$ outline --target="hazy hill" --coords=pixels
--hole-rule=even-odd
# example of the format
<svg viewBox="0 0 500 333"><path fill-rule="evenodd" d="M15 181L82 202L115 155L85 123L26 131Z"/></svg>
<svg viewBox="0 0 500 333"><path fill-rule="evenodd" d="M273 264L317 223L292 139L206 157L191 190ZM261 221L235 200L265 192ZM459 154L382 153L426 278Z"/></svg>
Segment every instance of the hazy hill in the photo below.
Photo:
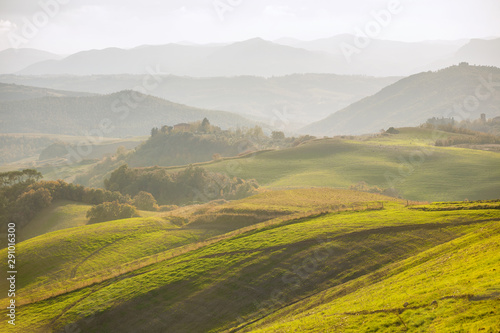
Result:
<svg viewBox="0 0 500 333"><path fill-rule="evenodd" d="M25 48L18 49L14 49L10 48L2 51L0 51L0 73L4 74L7 73L13 73L18 71L26 67L39 62L53 59L57 59L61 58L61 56L48 52L35 49Z"/></svg>
<svg viewBox="0 0 500 333"><path fill-rule="evenodd" d="M45 74L56 75L66 74L77 75L104 74L147 74L149 66L165 74L201 77L255 75L265 77L298 73L325 73L369 75L383 76L412 74L431 63L451 57L467 41L450 41L416 42L412 43L374 39L365 47L359 49L348 60L341 49L347 45L356 47L355 36L346 34L323 39L304 42L291 39L283 39L273 42L257 38L229 44L193 45L173 44L150 46L146 45L130 49L111 48L79 52L60 60L42 61L27 67L17 73L23 75L41 75ZM471 53L483 52L481 45L470 44ZM478 64L489 65L479 61Z"/></svg>
<svg viewBox="0 0 500 333"><path fill-rule="evenodd" d="M23 75L56 75L69 74L74 75L105 74L147 74L150 67L164 74L200 77L252 75L269 77L297 73L325 73L373 75L378 76L409 75L422 70L442 68L458 62L465 61L479 65L499 65L500 53L499 47L500 39L486 40L477 39L473 40L406 42L372 39L366 47L360 48L347 59L342 49L347 46L356 47L355 35L346 34L310 41L302 41L285 38L272 42L257 38L229 44L213 44L207 45L185 44L145 45L131 49L111 48L78 52L60 60L55 55L45 54L35 56L30 53L43 52L35 50L21 51L28 54L17 58L6 49L3 63L10 64L12 69L0 71L4 73L16 72Z"/></svg>
<svg viewBox="0 0 500 333"><path fill-rule="evenodd" d="M339 73L341 71L337 64L332 60L330 56L298 48L280 45L258 38L236 43L226 46L214 52L204 59L195 73L202 73L202 76L228 76L245 75L268 76L278 76L296 73Z"/></svg>
<svg viewBox="0 0 500 333"><path fill-rule="evenodd" d="M144 46L131 49L109 48L98 50L92 50L79 52L57 61L53 60L40 62L26 68L19 72L21 74L38 75L43 74L67 74L78 75L101 74L120 74L124 73L139 74L147 74L150 67L154 72L158 67L163 73L185 75L199 62L218 47L192 46L172 44L158 46Z"/></svg>
<svg viewBox="0 0 500 333"><path fill-rule="evenodd" d="M43 88L11 84L0 83L0 101L22 100L29 99L52 96L53 97L68 97L85 96L89 96L93 94L89 93L58 90Z"/></svg>
<svg viewBox="0 0 500 333"><path fill-rule="evenodd" d="M487 81L492 74L493 85L500 80L500 69L493 67L460 65L462 66L454 66L435 72L426 72L410 76L395 83L383 89L375 95L365 98L331 115L325 119L304 127L301 132L318 135L355 134L378 132L382 128L386 129L391 126L412 126L420 124L432 117L454 117L457 121L463 118L478 119L481 113L485 113L489 119L500 115L500 95L496 94L482 101L474 108L469 107L467 112L463 105L476 93L477 86L481 86L481 78ZM461 105L462 113L453 110L455 105ZM479 93L484 94L488 93L488 89L484 86Z"/></svg>
<svg viewBox="0 0 500 333"><path fill-rule="evenodd" d="M288 38L280 39L274 42L281 44L306 49L312 51L318 51L327 52L338 57L337 61L344 66L343 71L347 69L352 73L358 74L363 73L369 75L383 76L392 75L409 75L419 71L418 69L427 64L443 58L447 58L451 56L463 45L467 43L467 40L451 41L404 42L376 39L371 39L369 45L364 48L359 49L359 53L353 54L348 61L344 56L341 47L347 45L356 46L355 41L356 36L349 34L342 34L331 37L309 41L302 41ZM488 65L489 63L478 62L478 64Z"/></svg>
<svg viewBox="0 0 500 333"><path fill-rule="evenodd" d="M279 45L259 39L253 39L228 45L214 46L184 45L172 44L157 46L144 46L128 50L116 48L109 48L101 50L93 50L76 53L58 61L44 61L25 68L19 74L31 75L50 74L54 75L67 74L78 75L101 74L144 74L148 73L147 67L157 68L164 74L196 76L202 77L213 76L258 75L267 76L288 74L300 72L328 72L333 73L336 69L329 57L313 52L291 47Z"/></svg>
<svg viewBox="0 0 500 333"><path fill-rule="evenodd" d="M84 135L87 133L112 137L122 137L148 135L153 127L159 124L174 125L178 123L202 120L206 116L212 123L224 128L242 126L255 126L252 122L240 116L221 111L210 111L173 103L159 98L144 95L130 91L121 92L102 96L74 97L47 97L18 101L9 101L0 103L0 133L42 133ZM108 130L100 130L103 126L111 128Z"/></svg>
<svg viewBox="0 0 500 333"><path fill-rule="evenodd" d="M426 69L431 69L433 70L445 67L462 62L467 62L473 65L480 65L500 67L500 37L495 39L488 40L478 39L473 39L459 49L451 56L439 61L434 62L430 66L426 66Z"/></svg>
<svg viewBox="0 0 500 333"><path fill-rule="evenodd" d="M363 76L344 76L332 74L296 74L286 76L266 78L251 76L233 77L199 78L168 76L160 76L161 81L157 87L148 93L167 100L200 108L220 110L238 113L261 121L266 124L291 130L301 127L305 124L325 118L330 114L380 90L384 87L395 82L399 77L378 78ZM0 81L54 89L65 89L73 91L84 91L102 94L106 94L142 86L144 75L57 76L23 76L5 75L0 77Z"/></svg>

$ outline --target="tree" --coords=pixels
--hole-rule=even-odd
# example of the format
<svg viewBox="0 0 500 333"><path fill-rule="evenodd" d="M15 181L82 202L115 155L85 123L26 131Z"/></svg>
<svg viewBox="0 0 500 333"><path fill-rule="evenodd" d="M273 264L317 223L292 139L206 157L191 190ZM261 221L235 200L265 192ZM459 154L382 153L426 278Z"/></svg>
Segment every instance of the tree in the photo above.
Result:
<svg viewBox="0 0 500 333"><path fill-rule="evenodd" d="M201 124L201 131L205 133L211 132L210 131L211 126L209 120L206 118L204 118Z"/></svg>
<svg viewBox="0 0 500 333"><path fill-rule="evenodd" d="M132 206L127 204L120 204L118 201L106 202L102 204L93 207L87 211L86 217L89 218L89 224L95 223L104 222L113 220L124 219L133 217L138 216L136 209Z"/></svg>
<svg viewBox="0 0 500 333"><path fill-rule="evenodd" d="M274 142L275 141L279 141L285 139L285 134L281 131L273 131L271 135L271 136Z"/></svg>
<svg viewBox="0 0 500 333"><path fill-rule="evenodd" d="M136 208L140 210L152 211L156 211L158 208L157 202L156 200L151 193L143 191L140 191L133 199L133 203Z"/></svg>
<svg viewBox="0 0 500 333"><path fill-rule="evenodd" d="M398 134L400 133L399 130L395 129L394 127L390 127L386 132L386 133L393 134Z"/></svg>
<svg viewBox="0 0 500 333"><path fill-rule="evenodd" d="M160 131L162 132L160 133L167 134L171 133L171 132L173 128L173 127L167 125L163 125L165 126L162 126Z"/></svg>
<svg viewBox="0 0 500 333"><path fill-rule="evenodd" d="M118 191L124 194L130 194L125 190L128 185L134 181L135 176L133 170L129 169L127 164L124 164L114 171L111 174L109 179L105 179L104 182L105 188L110 191Z"/></svg>
<svg viewBox="0 0 500 333"><path fill-rule="evenodd" d="M22 194L17 198L16 203L18 215L21 219L22 223L29 221L34 215L42 209L48 207L52 201L52 197L49 190L44 188L40 188L35 190L31 189L28 191Z"/></svg>
<svg viewBox="0 0 500 333"><path fill-rule="evenodd" d="M264 133L261 127L259 126L255 126L253 129L249 130L252 136L258 139L264 137L265 137Z"/></svg>

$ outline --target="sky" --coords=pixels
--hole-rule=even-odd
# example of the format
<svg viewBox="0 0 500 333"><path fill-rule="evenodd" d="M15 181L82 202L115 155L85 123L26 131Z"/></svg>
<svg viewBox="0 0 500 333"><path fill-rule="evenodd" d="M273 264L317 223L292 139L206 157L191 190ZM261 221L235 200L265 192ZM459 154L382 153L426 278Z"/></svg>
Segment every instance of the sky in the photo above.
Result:
<svg viewBox="0 0 500 333"><path fill-rule="evenodd" d="M344 33L354 34L366 32L379 18L381 28L375 38L404 41L443 40L453 40L475 38L500 37L500 0L283 0L100 0L0 0L0 49L26 47L39 49L60 54L68 54L84 50L111 47L130 48L147 44L163 44L179 42L191 42L200 44L239 41L257 37L273 40L285 37L307 40L325 38Z"/></svg>

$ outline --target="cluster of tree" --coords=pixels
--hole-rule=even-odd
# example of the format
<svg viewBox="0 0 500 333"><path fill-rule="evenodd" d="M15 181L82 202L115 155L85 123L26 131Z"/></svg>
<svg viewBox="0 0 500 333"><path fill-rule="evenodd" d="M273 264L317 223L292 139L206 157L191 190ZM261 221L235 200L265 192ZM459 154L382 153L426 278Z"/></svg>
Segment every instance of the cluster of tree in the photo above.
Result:
<svg viewBox="0 0 500 333"><path fill-rule="evenodd" d="M489 119L479 119L471 120L467 119L457 123L456 126L462 128L474 131L486 133L494 135L500 135L500 117Z"/></svg>
<svg viewBox="0 0 500 333"><path fill-rule="evenodd" d="M377 186L369 186L365 181L361 181L357 183L350 186L350 190L362 191L363 192L376 193L381 194L385 191Z"/></svg>
<svg viewBox="0 0 500 333"><path fill-rule="evenodd" d="M476 132L476 134L472 136L452 136L445 139L440 139L436 140L435 145L438 146L450 146L464 144L472 144L476 145L489 144L500 144L500 137L491 134L483 133Z"/></svg>
<svg viewBox="0 0 500 333"><path fill-rule="evenodd" d="M89 220L90 224L109 221L113 220L124 219L133 217L138 216L136 208L128 204L124 204L117 201L107 202L95 206L88 210L86 216Z"/></svg>
<svg viewBox="0 0 500 333"><path fill-rule="evenodd" d="M224 174L209 172L203 168L190 166L183 170L178 172L172 172L164 168L157 167L149 168L129 168L128 165L124 165L112 172L109 178L105 180L105 188L110 191L118 191L123 195L135 196L134 201L139 196L141 191L148 192L162 205L181 205L190 203L205 202L218 199L240 199L255 194L258 187L256 180L245 180L235 177L229 177Z"/></svg>
<svg viewBox="0 0 500 333"><path fill-rule="evenodd" d="M393 127L391 127L385 131L385 133L390 134L399 134L400 132L400 131Z"/></svg>
<svg viewBox="0 0 500 333"><path fill-rule="evenodd" d="M25 225L42 209L49 206L55 200L59 199L70 200L95 205L116 201L120 203L131 203L130 197L125 196L118 192L113 192L101 189L87 188L80 185L69 184L61 180L55 181L39 181L43 177L38 171L30 169L26 169L22 171L15 171L0 173L0 220L1 224L12 222L16 222L20 228Z"/></svg>
<svg viewBox="0 0 500 333"><path fill-rule="evenodd" d="M432 117L427 120L425 124L429 126L426 126L432 128L439 126L453 125L452 126L456 123L454 119L455 118L448 118L442 117L440 118L436 117Z"/></svg>
<svg viewBox="0 0 500 333"><path fill-rule="evenodd" d="M488 124L486 123L495 124L492 120L488 121L482 120L471 121L469 120L457 122L452 118L431 118L422 126L425 128L430 128L461 135L458 135L436 140L435 145L438 146L449 146L463 144L500 144L500 137L492 133L486 133L482 131L473 130L474 126L479 124Z"/></svg>
<svg viewBox="0 0 500 333"><path fill-rule="evenodd" d="M40 152L46 147L50 145L55 140L48 138L41 137L35 138L22 136L22 137L10 135L0 135L0 164L12 162L28 157L34 156Z"/></svg>
<svg viewBox="0 0 500 333"><path fill-rule="evenodd" d="M184 165L211 160L214 156L223 157L235 156L251 151L270 148L281 148L291 146L295 138L287 138L283 132L276 131L269 137L265 135L261 127L257 126L250 128L239 128L235 130L223 130L217 126L211 125L209 119L205 118L201 121L181 124L173 126L164 126L152 129L151 136L127 161L128 165L137 166L157 165L161 166Z"/></svg>
<svg viewBox="0 0 500 333"><path fill-rule="evenodd" d="M206 118L202 121L179 124L175 126L164 126L152 129L149 139L134 150L127 153L119 152L112 157L105 158L92 169L76 178L75 182L83 185L102 188L104 179L114 170L127 163L130 167L171 166L180 166L220 159L226 157L232 157L258 150L284 148L297 145L315 138L311 136L287 137L280 131L272 132L271 136L267 136L260 127L256 126L251 128L238 128L234 130L225 130L211 124Z"/></svg>
<svg viewBox="0 0 500 333"><path fill-rule="evenodd" d="M476 135L480 132L481 133L485 133L491 135L500 135L500 117L489 119L481 118L473 120L468 119L460 121L455 121L454 118L438 118L434 117L429 119L428 119L426 123L422 126L426 128L435 128L444 131L454 133Z"/></svg>

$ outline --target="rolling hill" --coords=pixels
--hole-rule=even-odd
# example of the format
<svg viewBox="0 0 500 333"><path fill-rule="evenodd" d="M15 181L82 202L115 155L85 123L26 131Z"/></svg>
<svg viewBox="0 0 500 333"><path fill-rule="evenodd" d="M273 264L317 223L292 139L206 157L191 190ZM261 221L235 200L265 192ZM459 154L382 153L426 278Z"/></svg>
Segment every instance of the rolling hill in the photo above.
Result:
<svg viewBox="0 0 500 333"><path fill-rule="evenodd" d="M20 85L12 84L8 84L0 83L0 101L7 101L22 100L38 98L45 97L68 97L91 96L95 94L83 92L78 92L57 90L51 89Z"/></svg>
<svg viewBox="0 0 500 333"><path fill-rule="evenodd" d="M360 192L310 189L306 190L270 192L236 202L188 207L164 217L138 218L67 229L42 235L18 244L23 273L18 282L18 311L24 316L16 324L19 330L54 332L75 329L91 332L260 332L322 332L334 328L346 331L399 331L405 327L417 331L498 330L498 274L495 267L499 259L498 202L459 202L408 206L395 199ZM272 211L302 212L276 218L235 230L231 219L221 219L219 214L237 214L268 213ZM181 227L170 222L176 213L186 217L186 224ZM203 238L212 223L219 228L210 238ZM201 224L194 221L204 213L206 221ZM302 211L314 203L315 211ZM4 320L0 325L3 330L7 324Z"/></svg>
<svg viewBox="0 0 500 333"><path fill-rule="evenodd" d="M25 48L15 49L11 48L4 50L0 51L0 73L5 74L18 72L26 67L36 63L49 60L53 60L60 59L61 56L48 52L35 49Z"/></svg>
<svg viewBox="0 0 500 333"><path fill-rule="evenodd" d="M463 65L449 67L435 72L425 72L407 77L383 89L375 95L365 98L337 112L322 120L302 128L301 132L316 135L358 134L369 133L376 133L381 129L390 127L415 126L423 123L428 119L434 117L453 117L458 121L466 119L480 119L480 114L485 113L488 118L500 117L500 94L493 94L500 79L500 69L495 67Z"/></svg>
<svg viewBox="0 0 500 333"><path fill-rule="evenodd" d="M467 62L473 65L479 65L500 67L500 38L496 38L488 40L480 39L473 39L471 40L456 51L453 55L432 63L428 66L425 68L434 70L462 62Z"/></svg>
<svg viewBox="0 0 500 333"><path fill-rule="evenodd" d="M280 309L267 318L263 316L242 331L259 333L268 332L289 332L297 329L304 332L320 332L330 330L367 332L378 331L394 332L402 330L420 332L443 331L494 332L500 329L498 274L495 262L500 259L498 255L499 230L498 222L483 226L489 235L468 233L452 242L437 246L410 258L389 266L388 268L337 287L333 287L287 308Z"/></svg>
<svg viewBox="0 0 500 333"><path fill-rule="evenodd" d="M500 154L495 152L453 147L437 147L433 145L438 138L446 138L457 134L420 128L401 128L399 134L388 135L335 138L309 141L296 147L281 150L257 152L244 157L223 159L218 161L197 164L208 170L225 173L245 179L256 179L260 185L270 189L309 187L313 186L322 187L346 188L364 181L371 187L376 186L391 193L412 200L424 200L428 201L492 199L497 198L500 188L500 172L497 167L500 163ZM180 167L173 167L166 170L178 171Z"/></svg>
<svg viewBox="0 0 500 333"><path fill-rule="evenodd" d="M151 95L174 102L200 108L234 112L249 118L259 120L268 125L272 123L284 130L293 130L326 117L333 112L341 109L367 96L374 94L388 85L398 81L398 77L377 78L362 76L346 76L331 74L297 74L286 76L265 78L252 76L238 77L194 78L165 75L159 76L160 81L155 89L150 91ZM100 94L107 94L142 86L144 75L107 75L85 76L31 76L5 75L0 77L3 82L54 89L65 89L77 92L82 91Z"/></svg>
<svg viewBox="0 0 500 333"><path fill-rule="evenodd" d="M77 135L88 135L110 137L119 137L142 136L150 134L151 128L160 125L174 125L179 123L197 121L207 117L213 123L223 128L236 127L251 127L256 124L240 116L226 112L204 110L173 103L154 97L130 91L124 91L102 96L72 97L45 97L27 100L0 102L0 133L43 133Z"/></svg>

